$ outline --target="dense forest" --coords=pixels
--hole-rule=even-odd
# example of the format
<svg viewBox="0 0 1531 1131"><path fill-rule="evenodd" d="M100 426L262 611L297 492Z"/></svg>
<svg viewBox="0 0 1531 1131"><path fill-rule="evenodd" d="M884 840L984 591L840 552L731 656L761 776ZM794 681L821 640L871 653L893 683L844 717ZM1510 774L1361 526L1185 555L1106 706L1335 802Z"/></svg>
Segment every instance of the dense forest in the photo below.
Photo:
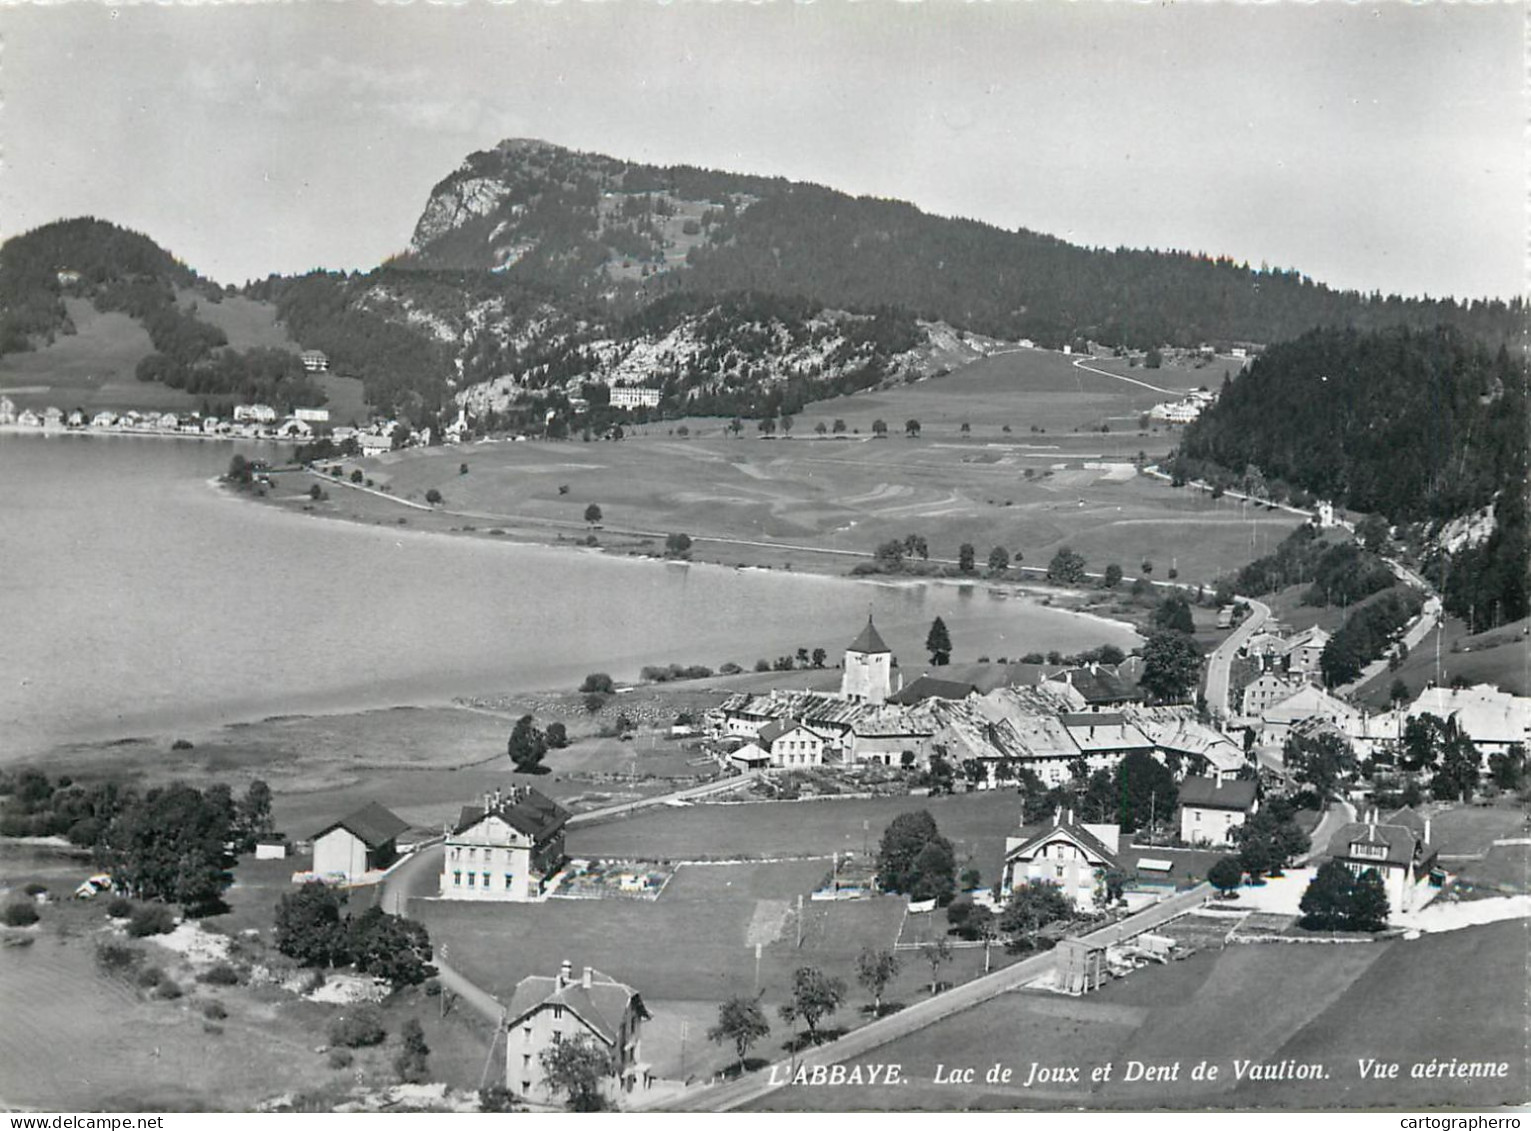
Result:
<svg viewBox="0 0 1531 1131"><path fill-rule="evenodd" d="M1527 615L1526 446L1527 366L1502 347L1492 349L1447 326L1425 331L1399 327L1377 333L1322 328L1270 348L1242 377L1226 384L1218 403L1185 431L1177 474L1182 478L1211 463L1238 475L1251 469L1353 509L1376 513L1423 536L1447 521L1491 506L1495 519L1494 533L1483 544L1451 554L1438 550L1429 565L1451 612L1470 618L1476 629Z"/></svg>

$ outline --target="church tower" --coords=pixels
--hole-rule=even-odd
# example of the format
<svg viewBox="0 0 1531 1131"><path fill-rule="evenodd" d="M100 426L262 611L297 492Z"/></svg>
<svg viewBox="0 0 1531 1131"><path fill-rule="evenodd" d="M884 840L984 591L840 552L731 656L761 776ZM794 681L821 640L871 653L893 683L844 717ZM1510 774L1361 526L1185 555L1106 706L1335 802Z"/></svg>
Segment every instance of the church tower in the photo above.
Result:
<svg viewBox="0 0 1531 1131"><path fill-rule="evenodd" d="M867 625L847 649L844 659L842 679L841 697L851 702L877 704L885 702L891 690L892 653L875 628L869 613Z"/></svg>

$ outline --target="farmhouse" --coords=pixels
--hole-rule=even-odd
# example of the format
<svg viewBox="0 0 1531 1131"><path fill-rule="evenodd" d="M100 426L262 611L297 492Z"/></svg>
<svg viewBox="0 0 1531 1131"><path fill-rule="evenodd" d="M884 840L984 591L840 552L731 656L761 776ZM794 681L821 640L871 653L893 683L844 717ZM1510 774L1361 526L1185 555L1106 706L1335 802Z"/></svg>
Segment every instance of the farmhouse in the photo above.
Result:
<svg viewBox="0 0 1531 1131"><path fill-rule="evenodd" d="M484 796L482 805L464 807L456 823L447 829L439 889L443 899L507 902L523 902L539 896L547 879L564 861L564 827L570 815L562 807L529 787L516 787L507 792L497 791Z"/></svg>
<svg viewBox="0 0 1531 1131"><path fill-rule="evenodd" d="M520 1096L546 1103L558 1102L545 1080L540 1054L558 1041L588 1034L609 1053L614 1071L602 1086L611 1099L653 1082L648 1067L640 1061L642 1022L651 1018L637 990L587 966L577 980L574 976L571 963L565 960L557 977L531 976L518 982L506 1015L506 1087Z"/></svg>
<svg viewBox="0 0 1531 1131"><path fill-rule="evenodd" d="M1270 707L1300 690L1306 685L1306 681L1298 677L1282 675L1267 671L1245 686L1242 695L1241 715L1253 718L1260 717Z"/></svg>
<svg viewBox="0 0 1531 1131"><path fill-rule="evenodd" d="M362 879L367 873L388 867L397 856L396 840L408 827L407 823L382 806L374 802L350 814L319 832L313 839L313 872L323 878L353 883Z"/></svg>
<svg viewBox="0 0 1531 1131"><path fill-rule="evenodd" d="M1081 911L1092 912L1103 909L1106 902L1105 874L1120 868L1116 849L1120 832L1116 825L1087 825L1075 822L1072 813L1059 809L1050 821L1020 828L1019 835L1007 838L1002 889L1010 891L1034 882L1051 883L1059 886Z"/></svg>
<svg viewBox="0 0 1531 1131"><path fill-rule="evenodd" d="M1258 806L1255 781L1225 781L1220 778L1190 776L1180 783L1179 794L1181 809L1181 840L1192 845L1206 844L1220 847L1231 845L1230 835Z"/></svg>

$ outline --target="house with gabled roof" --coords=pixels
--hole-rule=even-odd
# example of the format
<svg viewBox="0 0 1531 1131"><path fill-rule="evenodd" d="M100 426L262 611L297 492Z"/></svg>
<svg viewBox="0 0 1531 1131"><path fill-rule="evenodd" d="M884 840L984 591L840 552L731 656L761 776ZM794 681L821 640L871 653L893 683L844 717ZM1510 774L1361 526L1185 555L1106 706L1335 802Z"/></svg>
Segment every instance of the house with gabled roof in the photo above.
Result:
<svg viewBox="0 0 1531 1131"><path fill-rule="evenodd" d="M564 829L570 814L561 806L530 787L521 786L486 794L481 805L463 807L456 823L446 828L439 891L443 899L501 902L523 902L540 896L547 881L564 862Z"/></svg>
<svg viewBox="0 0 1531 1131"><path fill-rule="evenodd" d="M577 979L567 959L556 977L530 976L518 982L506 1014L505 1086L515 1094L533 1102L557 1103L559 1098L547 1084L540 1054L562 1040L574 1040L586 1034L609 1053L613 1071L603 1082L602 1090L611 1101L652 1084L652 1073L641 1059L642 1022L652 1019L637 990L587 966Z"/></svg>
<svg viewBox="0 0 1531 1131"><path fill-rule="evenodd" d="M775 720L761 729L755 741L763 749L769 753L771 766L778 768L799 768L824 765L825 740L801 721Z"/></svg>
<svg viewBox="0 0 1531 1131"><path fill-rule="evenodd" d="M1231 846L1233 830L1241 826L1258 807L1257 784L1254 780L1230 780L1225 782L1222 778L1193 775L1185 778L1179 785L1179 802L1181 810L1180 831L1181 840L1193 845Z"/></svg>
<svg viewBox="0 0 1531 1131"><path fill-rule="evenodd" d="M1085 824L1075 820L1072 812L1059 808L1050 820L1020 828L1018 835L1007 838L1001 889L1007 893L1030 883L1056 884L1080 911L1089 912L1103 910L1107 900L1105 878L1107 873L1121 868L1118 850L1120 835L1118 826Z"/></svg>
<svg viewBox="0 0 1531 1131"><path fill-rule="evenodd" d="M398 857L396 839L409 828L407 823L378 803L373 802L349 814L320 831L313 839L313 874L342 882L357 882L370 873L386 868Z"/></svg>
<svg viewBox="0 0 1531 1131"><path fill-rule="evenodd" d="M1343 863L1358 877L1368 871L1375 871L1382 879L1392 913L1415 911L1428 903L1438 890L1432 880L1439 850L1428 842L1429 824L1411 810L1402 810L1385 820L1373 809L1365 819L1346 825L1330 841L1329 856Z"/></svg>
<svg viewBox="0 0 1531 1131"><path fill-rule="evenodd" d="M913 706L930 699L939 699L951 701L961 701L980 694L977 686L971 683L943 679L927 675L922 675L888 697L887 702L902 706Z"/></svg>
<svg viewBox="0 0 1531 1131"><path fill-rule="evenodd" d="M1306 675L1319 672L1321 656L1331 637L1329 633L1316 624L1287 640L1285 650L1287 671Z"/></svg>

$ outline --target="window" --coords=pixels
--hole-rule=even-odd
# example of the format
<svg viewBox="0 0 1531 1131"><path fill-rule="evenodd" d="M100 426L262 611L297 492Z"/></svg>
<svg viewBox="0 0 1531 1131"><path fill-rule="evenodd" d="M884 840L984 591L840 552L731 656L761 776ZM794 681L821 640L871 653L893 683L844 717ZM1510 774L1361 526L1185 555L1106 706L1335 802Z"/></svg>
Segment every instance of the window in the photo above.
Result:
<svg viewBox="0 0 1531 1131"><path fill-rule="evenodd" d="M491 874L487 871L482 874L483 886L487 891L491 886Z"/></svg>
<svg viewBox="0 0 1531 1131"><path fill-rule="evenodd" d="M562 1005L554 1005L552 1009L554 1020L561 1020L563 1016L564 1008Z"/></svg>
<svg viewBox="0 0 1531 1131"><path fill-rule="evenodd" d="M461 886L462 878L462 874L460 870L453 872L453 880L454 886Z"/></svg>
<svg viewBox="0 0 1531 1131"><path fill-rule="evenodd" d="M477 856L477 847L470 847L468 851L470 860L476 860Z"/></svg>
<svg viewBox="0 0 1531 1131"><path fill-rule="evenodd" d="M504 873L504 884L506 890L511 890L512 886L513 877L511 873Z"/></svg>
<svg viewBox="0 0 1531 1131"><path fill-rule="evenodd" d="M470 871L467 874L467 886L471 888L475 886L476 873Z"/></svg>
<svg viewBox="0 0 1531 1131"><path fill-rule="evenodd" d="M1064 875L1064 868L1061 864L1055 867L1056 878L1062 879Z"/></svg>

